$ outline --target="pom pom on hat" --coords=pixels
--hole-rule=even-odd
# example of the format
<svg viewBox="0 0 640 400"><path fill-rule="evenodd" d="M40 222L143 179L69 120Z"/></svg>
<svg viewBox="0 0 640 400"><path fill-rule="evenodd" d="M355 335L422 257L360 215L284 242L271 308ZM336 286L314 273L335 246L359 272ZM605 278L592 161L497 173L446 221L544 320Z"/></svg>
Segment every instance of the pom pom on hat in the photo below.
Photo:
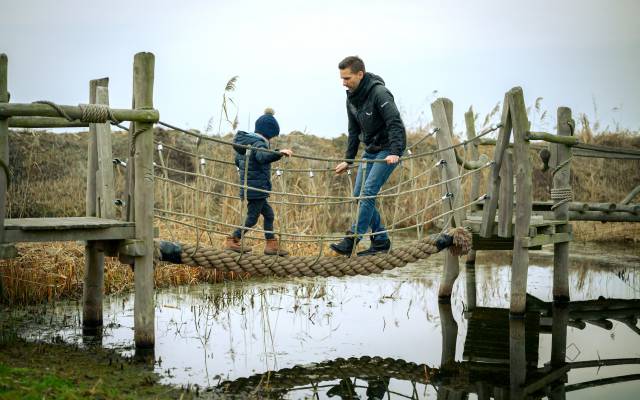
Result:
<svg viewBox="0 0 640 400"><path fill-rule="evenodd" d="M280 130L279 125L277 121L273 115L275 114L274 110L269 107L264 110L264 114L256 120L255 125L255 132L263 136L268 139L272 138L279 135Z"/></svg>

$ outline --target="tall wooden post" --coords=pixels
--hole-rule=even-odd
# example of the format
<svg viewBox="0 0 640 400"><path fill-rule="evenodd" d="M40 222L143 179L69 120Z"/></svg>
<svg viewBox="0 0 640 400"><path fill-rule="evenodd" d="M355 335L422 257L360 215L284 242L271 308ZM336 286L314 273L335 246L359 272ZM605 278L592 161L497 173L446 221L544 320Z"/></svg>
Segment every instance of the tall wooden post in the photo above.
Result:
<svg viewBox="0 0 640 400"><path fill-rule="evenodd" d="M476 250L472 248L467 255L465 265L466 287L467 310L471 310L475 309L477 301L476 297L476 273L475 268ZM475 119L472 107L464 114L465 118L466 132L467 138L470 142L467 148L470 156L472 160L477 160L479 156L478 146L476 142L471 140L475 138L476 134L475 129ZM478 198L481 179L481 173L472 174L471 181L471 196L470 200L474 200ZM472 210L479 210L479 205L473 205Z"/></svg>
<svg viewBox="0 0 640 400"><path fill-rule="evenodd" d="M83 328L89 333L95 328L102 326L103 322L103 299L104 277L104 252L98 241L86 241L85 246L85 265L83 291ZM94 217L98 215L97 186L96 180L98 173L98 153L97 124L91 123L89 129L86 204L86 217ZM91 104L108 102L102 92L102 98L98 98L98 88L105 90L108 85L108 78L90 80L90 89L89 100Z"/></svg>
<svg viewBox="0 0 640 400"><path fill-rule="evenodd" d="M552 369L562 367L566 362L567 332L567 327L569 319L569 310L566 304L553 304L552 311L552 324L551 353L550 362ZM564 380L560 380L560 383L556 382L551 388L551 392L549 398L553 400L565 399L565 387Z"/></svg>
<svg viewBox="0 0 640 400"><path fill-rule="evenodd" d="M98 169L100 185L98 189L99 197L98 205L100 212L100 217L107 219L115 219L115 207L114 203L115 195L115 189L112 156L112 140L110 122L105 123L96 124L96 136L98 155ZM109 105L108 87L97 87L97 104Z"/></svg>
<svg viewBox="0 0 640 400"><path fill-rule="evenodd" d="M525 319L509 319L509 348L510 362L509 366L510 374L510 387L511 399L524 399L524 385L526 381L527 360L526 359L526 342Z"/></svg>
<svg viewBox="0 0 640 400"><path fill-rule="evenodd" d="M517 188L516 195L515 223L514 234L514 243L511 276L511 297L510 310L512 314L524 314L526 307L526 299L527 277L529 262L528 248L524 247L529 235L529 231L532 208L532 171L527 134L529 127L522 89L518 86L509 91L509 105L514 135L514 161L516 184Z"/></svg>
<svg viewBox="0 0 640 400"><path fill-rule="evenodd" d="M565 301L569 301L570 295L568 278L569 258L569 242L562 242L560 243L554 243L554 267L553 294L554 300ZM551 160L555 171L553 178L553 189L571 188L570 177L570 166L571 150L570 146L562 144L551 144L556 149L551 154L555 156L555 160ZM559 107L557 111L557 132L559 136L573 136L573 131L571 125L573 122L570 108L564 107ZM556 232L561 233L570 232L571 227L568 220L569 214L569 203L567 202L554 208L554 219L559 220L564 220L566 224L556 226ZM554 200L554 205L558 204L559 200Z"/></svg>
<svg viewBox="0 0 640 400"><path fill-rule="evenodd" d="M153 255L153 234L154 181L153 158L154 151L153 142L153 125L149 123L135 123L136 131L133 138L135 147L134 155L135 173L134 206L136 239L143 242L144 254L135 257L135 290L134 313L134 331L135 343L137 347L153 347L155 342L155 333L154 328L155 312L153 296L154 286ZM134 81L134 100L136 109L144 109L153 108L153 91L155 59L153 53L139 53L135 55L133 73Z"/></svg>
<svg viewBox="0 0 640 400"><path fill-rule="evenodd" d="M453 210L462 206L463 202L462 193L459 179L454 179L459 177L459 170L456 159L454 149L449 149L439 153L441 157L447 163L442 166L441 180L454 180L442 185L442 194L452 193L453 197L448 199L443 202L443 211L448 212ZM451 147L453 143L451 130L452 126L453 110L453 104L449 99L441 98L431 104L432 112L435 124L439 128L435 135L440 149ZM445 265L443 271L439 289L439 298L445 301L450 298L455 281L459 274L459 262L458 257L452 256L449 252L445 252ZM458 210L445 217L445 221L451 218L452 226L460 227L465 217L465 210Z"/></svg>
<svg viewBox="0 0 640 400"><path fill-rule="evenodd" d="M498 237L509 238L513 236L513 213L514 197L513 154L510 149L506 149L500 173L499 207L498 208L499 213L498 222Z"/></svg>
<svg viewBox="0 0 640 400"><path fill-rule="evenodd" d="M0 160L7 169L4 171L0 169L0 258L10 258L16 255L15 247L11 244L5 244L5 230L4 230L6 211L6 200L8 183L6 173L8 176L9 154L9 145L8 138L9 134L8 123L8 119L4 118L0 118ZM0 55L0 103L9 103L8 80L8 56L4 53ZM0 295L1 293L2 285L0 280Z"/></svg>
<svg viewBox="0 0 640 400"><path fill-rule="evenodd" d="M485 202L483 209L483 216L482 223L479 235L487 239L493 235L494 221L498 204L500 184L500 172L505 152L508 147L512 129L511 116L509 101L509 93L506 93L503 102L501 121L501 127L499 131L494 152L494 163L491 168L491 173L487 187L487 193L489 197Z"/></svg>

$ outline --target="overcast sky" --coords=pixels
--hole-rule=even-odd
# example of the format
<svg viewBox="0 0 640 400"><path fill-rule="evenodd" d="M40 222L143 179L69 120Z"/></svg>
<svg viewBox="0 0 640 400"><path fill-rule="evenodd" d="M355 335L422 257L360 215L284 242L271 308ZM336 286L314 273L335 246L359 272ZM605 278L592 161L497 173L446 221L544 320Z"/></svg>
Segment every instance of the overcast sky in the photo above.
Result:
<svg viewBox="0 0 640 400"><path fill-rule="evenodd" d="M429 105L438 95L452 99L457 129L462 128L463 112L471 105L484 116L512 86L523 86L527 106L543 96L542 106L550 113L546 128L552 130L557 106L567 106L607 125L640 130L640 0L505 1L345 1L268 1L246 0L172 1L0 0L0 50L9 56L9 89L14 103L48 99L65 105L87 102L89 79L110 76L111 105L120 108L130 107L133 54L148 50L156 55L154 104L164 121L204 131L211 116L217 133L223 89L228 79L238 74L237 90L230 95L239 107L240 129L253 129L253 122L266 106L274 107L283 132L298 130L332 138L346 131L345 95L336 64L347 55L361 55L369 71L381 75L394 95L409 128L432 120Z"/></svg>

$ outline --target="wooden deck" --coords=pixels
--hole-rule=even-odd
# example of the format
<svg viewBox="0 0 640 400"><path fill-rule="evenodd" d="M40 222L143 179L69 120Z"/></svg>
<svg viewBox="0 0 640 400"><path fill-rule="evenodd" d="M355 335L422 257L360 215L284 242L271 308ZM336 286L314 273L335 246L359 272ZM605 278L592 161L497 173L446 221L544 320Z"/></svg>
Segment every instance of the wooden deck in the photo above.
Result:
<svg viewBox="0 0 640 400"><path fill-rule="evenodd" d="M5 219L5 239L7 243L26 242L71 241L122 240L135 238L135 226L133 222L91 217L70 217L66 218L35 218Z"/></svg>

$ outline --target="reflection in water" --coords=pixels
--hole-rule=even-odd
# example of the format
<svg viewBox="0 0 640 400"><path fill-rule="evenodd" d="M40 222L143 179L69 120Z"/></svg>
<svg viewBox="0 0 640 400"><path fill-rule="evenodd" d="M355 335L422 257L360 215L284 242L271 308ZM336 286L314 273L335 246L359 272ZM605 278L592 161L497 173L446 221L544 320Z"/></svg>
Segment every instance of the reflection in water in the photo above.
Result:
<svg viewBox="0 0 640 400"><path fill-rule="evenodd" d="M570 398L601 398L605 390L609 398L632 398L640 388L637 380L640 337L636 323L640 305L623 301L610 301L606 304L586 301L601 296L620 299L638 299L640 277L637 268L601 266L592 260L585 267L574 260L570 278L573 302L561 310L550 304L552 275L548 257L533 258L529 276L530 311L535 311L522 320L510 320L507 309L509 302L509 259L489 258L479 252L474 274L463 273L455 284L451 305L439 304L437 294L442 258L434 257L425 262L371 277L280 280L257 280L157 291L156 296L156 354L146 355L167 383L180 385L195 384L214 391L260 393L273 398L382 398L437 398L441 399L522 397L526 391L531 397ZM133 350L133 295L109 298L105 303L105 326L101 341L104 346L120 348L125 355L144 357ZM58 335L69 342L81 337L78 306L57 311L66 322L63 330L33 333L39 337ZM468 291L465 277L477 281ZM600 386L618 380L630 380L623 384Z"/></svg>

